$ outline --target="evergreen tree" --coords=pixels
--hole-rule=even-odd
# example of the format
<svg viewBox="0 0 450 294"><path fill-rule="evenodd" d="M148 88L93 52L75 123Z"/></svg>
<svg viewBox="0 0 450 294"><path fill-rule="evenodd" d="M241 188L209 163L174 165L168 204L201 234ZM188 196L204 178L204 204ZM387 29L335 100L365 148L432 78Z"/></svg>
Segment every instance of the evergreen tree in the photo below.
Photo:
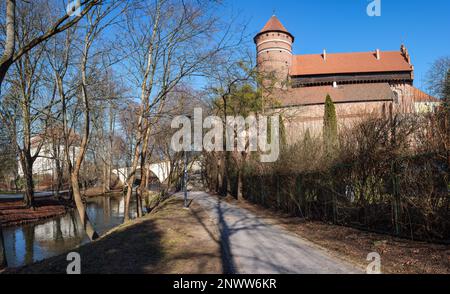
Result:
<svg viewBox="0 0 450 294"><path fill-rule="evenodd" d="M337 147L338 136L337 121L335 107L330 95L327 95L325 103L324 116L323 134L323 138L327 155L333 154Z"/></svg>
<svg viewBox="0 0 450 294"><path fill-rule="evenodd" d="M309 152L312 146L312 140L309 128L308 128L305 133L303 141L304 146L304 150Z"/></svg>

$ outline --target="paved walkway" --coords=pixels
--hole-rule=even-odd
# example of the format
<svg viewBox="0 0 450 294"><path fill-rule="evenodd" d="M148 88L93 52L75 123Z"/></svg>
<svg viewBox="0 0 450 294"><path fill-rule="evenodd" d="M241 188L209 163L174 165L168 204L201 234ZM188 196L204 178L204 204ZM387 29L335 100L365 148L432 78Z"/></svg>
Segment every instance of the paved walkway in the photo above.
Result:
<svg viewBox="0 0 450 294"><path fill-rule="evenodd" d="M291 274L317 274L363 273L360 269L333 256L323 249L300 237L277 226L266 223L247 210L219 200L219 199L204 192L189 192L189 198L206 209L219 226L222 255L225 255L227 264L224 268L227 273L260 274L286 273Z"/></svg>

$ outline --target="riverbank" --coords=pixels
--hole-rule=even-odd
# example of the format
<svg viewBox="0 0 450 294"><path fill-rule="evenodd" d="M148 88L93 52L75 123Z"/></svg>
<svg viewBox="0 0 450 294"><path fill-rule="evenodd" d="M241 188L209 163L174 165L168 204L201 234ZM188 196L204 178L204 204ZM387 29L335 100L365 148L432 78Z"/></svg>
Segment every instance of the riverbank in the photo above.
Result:
<svg viewBox="0 0 450 294"><path fill-rule="evenodd" d="M388 274L450 274L450 246L408 240L386 235L363 231L352 228L334 225L316 221L307 221L298 217L294 217L268 209L244 200L240 202L229 196L222 200L224 200L244 208L259 216L262 220L279 226L337 254L347 260L359 265L364 268L368 263L364 264L360 261L366 261L367 254L371 252L376 252L380 254L381 258L382 272Z"/></svg>
<svg viewBox="0 0 450 294"><path fill-rule="evenodd" d="M175 198L171 198L162 204L152 213L142 218L128 222L110 231L98 240L81 246L71 251L80 252L81 260L81 273L122 273L165 274L222 273L222 267L220 249L214 224L203 209L194 203L190 210L183 210L183 200ZM66 253L34 264L15 269L7 269L5 273L33 274L42 273L65 273L67 265Z"/></svg>
<svg viewBox="0 0 450 294"><path fill-rule="evenodd" d="M28 208L24 205L23 200L11 199L0 199L0 225L4 227L32 223L55 217L63 215L66 213L69 205L66 201L49 198L36 198L35 201L36 207L33 209Z"/></svg>
<svg viewBox="0 0 450 294"><path fill-rule="evenodd" d="M48 219L64 215L67 211L69 209L73 207L73 202L62 199L60 200L54 198L52 192L37 192L35 195L35 209L26 208L22 201L23 196L14 192L1 192L0 197L0 225L6 227L34 223ZM122 190L115 190L105 194L102 193L100 188L90 188L83 195L83 197L90 198L109 196L122 196ZM68 191L63 191L64 195L68 193Z"/></svg>
<svg viewBox="0 0 450 294"><path fill-rule="evenodd" d="M104 193L102 188L100 187L93 187L82 191L81 193L83 197L92 197L107 196L111 196L122 195L123 193L123 189L119 188L116 188L108 192Z"/></svg>

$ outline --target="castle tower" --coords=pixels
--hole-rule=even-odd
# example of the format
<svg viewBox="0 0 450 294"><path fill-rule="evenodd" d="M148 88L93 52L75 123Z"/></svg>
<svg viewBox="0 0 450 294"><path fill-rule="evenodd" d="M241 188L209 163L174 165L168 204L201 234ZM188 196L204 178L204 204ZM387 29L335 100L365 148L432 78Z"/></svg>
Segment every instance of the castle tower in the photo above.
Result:
<svg viewBox="0 0 450 294"><path fill-rule="evenodd" d="M279 86L286 85L289 76L289 72L292 62L292 45L294 41L294 36L286 29L275 15L273 15L260 32L253 38L257 48L257 67L260 72L267 75L273 73Z"/></svg>

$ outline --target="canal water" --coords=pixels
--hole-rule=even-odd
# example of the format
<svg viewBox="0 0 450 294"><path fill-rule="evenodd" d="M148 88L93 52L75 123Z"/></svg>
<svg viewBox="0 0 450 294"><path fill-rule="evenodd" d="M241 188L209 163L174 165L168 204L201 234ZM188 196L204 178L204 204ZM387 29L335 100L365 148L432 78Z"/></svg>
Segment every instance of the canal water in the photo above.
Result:
<svg viewBox="0 0 450 294"><path fill-rule="evenodd" d="M63 216L36 223L3 228L4 239L7 259L9 267L16 267L36 262L71 250L79 245L90 242L82 227L78 214L76 210L72 210ZM106 196L87 198L87 213L97 232L101 235L122 223L124 218L124 196ZM130 206L130 218L136 218L136 203L134 198Z"/></svg>

